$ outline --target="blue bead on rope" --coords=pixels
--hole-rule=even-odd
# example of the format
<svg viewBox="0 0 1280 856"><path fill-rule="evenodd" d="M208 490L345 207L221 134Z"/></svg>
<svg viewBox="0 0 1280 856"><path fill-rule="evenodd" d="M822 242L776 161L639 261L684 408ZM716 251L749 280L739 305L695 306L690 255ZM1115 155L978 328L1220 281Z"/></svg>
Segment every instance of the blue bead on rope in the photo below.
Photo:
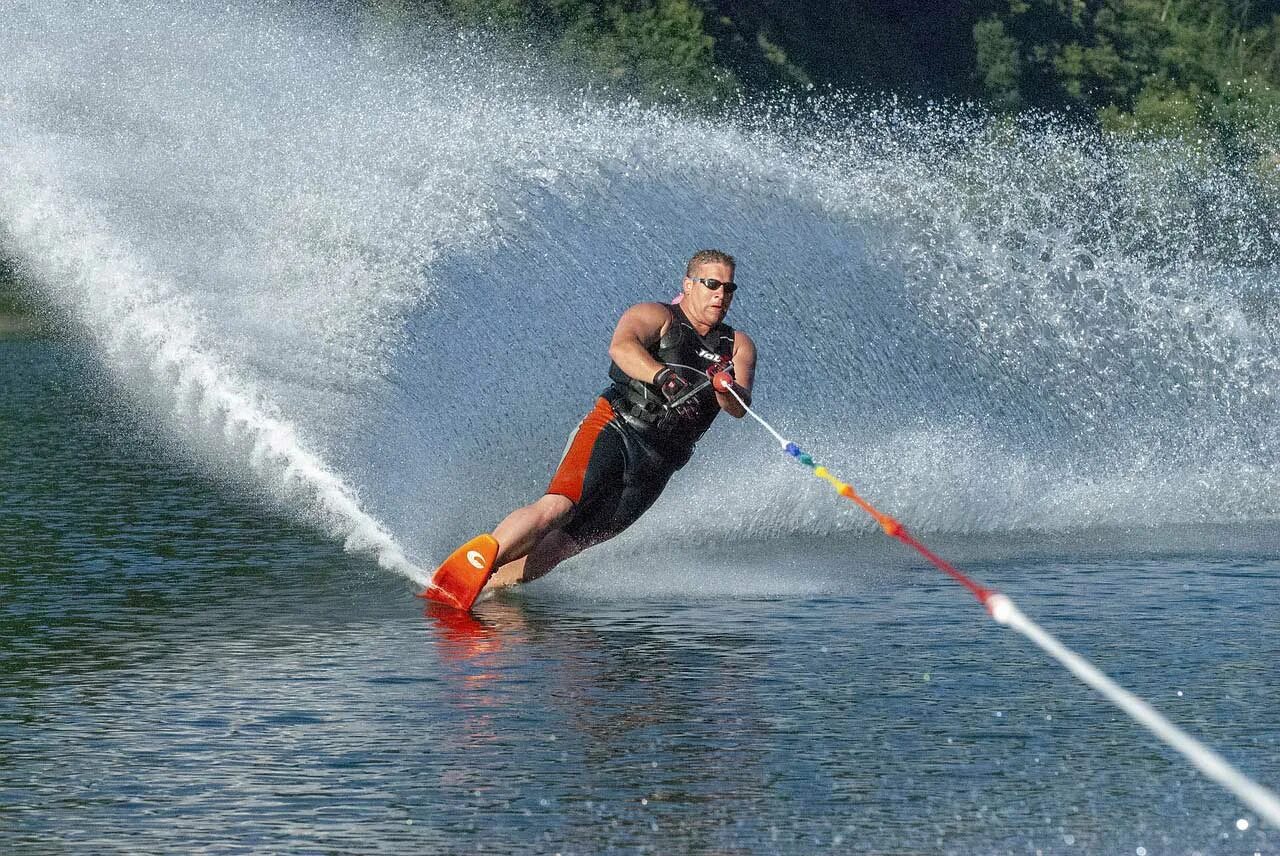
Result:
<svg viewBox="0 0 1280 856"><path fill-rule="evenodd" d="M794 457L799 457L802 453L801 449L793 442L788 442L784 449L786 453Z"/></svg>

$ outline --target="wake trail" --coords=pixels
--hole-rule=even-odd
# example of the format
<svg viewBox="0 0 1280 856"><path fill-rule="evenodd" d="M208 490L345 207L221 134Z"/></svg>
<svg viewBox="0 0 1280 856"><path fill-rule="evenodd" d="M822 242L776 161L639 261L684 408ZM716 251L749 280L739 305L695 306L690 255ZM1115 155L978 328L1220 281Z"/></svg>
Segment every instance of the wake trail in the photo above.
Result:
<svg viewBox="0 0 1280 856"><path fill-rule="evenodd" d="M154 381L153 388L171 390L172 411L187 429L222 438L229 446L248 446L248 462L259 483L279 497L302 503L313 523L330 536L340 539L348 552L374 556L379 565L424 586L429 575L408 559L396 540L378 520L363 510L353 490L300 438L294 425L274 412L269 400L251 393L216 351L199 342L197 320L171 284L141 268L124 243L112 237L102 218L85 205L69 206L66 195L52 191L60 182L47 166L41 171L11 151L0 184L0 221L8 225L7 241L37 279L65 285L56 291L60 305L95 341L107 367L129 376L141 365Z"/></svg>

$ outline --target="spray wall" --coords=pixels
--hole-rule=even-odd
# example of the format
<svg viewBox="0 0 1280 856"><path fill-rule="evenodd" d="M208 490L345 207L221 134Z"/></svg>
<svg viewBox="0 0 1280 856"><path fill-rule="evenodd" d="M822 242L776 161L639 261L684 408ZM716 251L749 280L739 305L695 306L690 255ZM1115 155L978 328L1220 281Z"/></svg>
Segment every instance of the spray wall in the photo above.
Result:
<svg viewBox="0 0 1280 856"><path fill-rule="evenodd" d="M713 245L737 255L741 287L730 321L752 333L760 348L758 407L895 516L923 532L1047 531L1122 525L1274 519L1280 508L1274 476L1278 373L1273 218L1257 172L1224 163L1197 146L1099 139L1049 118L1011 122L957 109L839 101L739 105L717 120L570 93L549 70L495 61L475 39L437 32L390 36L375 23L277 3L236 10L213 4L8 2L0 86L0 243L116 381L110 390L173 436L177 449L395 571L421 581L418 565L540 492L568 433L605 382L605 343L617 314L632 302L670 297L689 253ZM627 555L655 538L677 543L859 530L868 524L795 476L753 426L718 424L661 504L609 549Z"/></svg>

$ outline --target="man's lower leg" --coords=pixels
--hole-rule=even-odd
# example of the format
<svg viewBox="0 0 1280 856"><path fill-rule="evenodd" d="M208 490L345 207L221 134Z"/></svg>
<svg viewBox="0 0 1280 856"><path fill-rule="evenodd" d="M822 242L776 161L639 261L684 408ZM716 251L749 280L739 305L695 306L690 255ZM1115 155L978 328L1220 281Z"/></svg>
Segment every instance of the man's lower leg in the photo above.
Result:
<svg viewBox="0 0 1280 856"><path fill-rule="evenodd" d="M560 530L551 529L524 557L499 566L497 571L491 576L485 587L486 591L499 589L537 579L555 568L559 563L581 551L584 546Z"/></svg>
<svg viewBox="0 0 1280 856"><path fill-rule="evenodd" d="M525 557L548 532L564 521L572 510L574 504L566 497L548 493L535 502L511 512L493 531L493 536L500 546L495 565L500 567Z"/></svg>

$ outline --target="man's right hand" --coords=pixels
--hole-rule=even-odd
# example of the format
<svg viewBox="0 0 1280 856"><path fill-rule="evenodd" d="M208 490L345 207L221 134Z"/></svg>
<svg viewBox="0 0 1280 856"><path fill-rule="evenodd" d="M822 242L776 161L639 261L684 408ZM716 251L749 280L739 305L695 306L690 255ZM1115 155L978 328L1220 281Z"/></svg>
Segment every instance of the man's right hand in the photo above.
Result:
<svg viewBox="0 0 1280 856"><path fill-rule="evenodd" d="M672 408L672 404L686 394L691 388L691 383L669 367L664 367L654 376L653 385L657 387L667 402L669 411L678 419L682 421L691 421L697 418L698 406L694 398L688 398Z"/></svg>
<svg viewBox="0 0 1280 856"><path fill-rule="evenodd" d="M687 390L691 384L669 367L664 367L655 374L652 384L659 389L665 399L669 402L674 401Z"/></svg>

